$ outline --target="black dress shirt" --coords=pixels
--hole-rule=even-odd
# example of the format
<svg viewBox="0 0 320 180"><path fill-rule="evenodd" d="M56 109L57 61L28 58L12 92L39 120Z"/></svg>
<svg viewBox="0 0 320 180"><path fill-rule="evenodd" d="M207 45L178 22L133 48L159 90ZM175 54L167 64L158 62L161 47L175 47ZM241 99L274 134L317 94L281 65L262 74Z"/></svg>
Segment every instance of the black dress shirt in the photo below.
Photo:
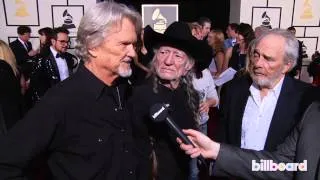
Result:
<svg viewBox="0 0 320 180"><path fill-rule="evenodd" d="M60 83L48 92L38 104L4 137L0 137L0 179L24 179L27 173L26 169L31 161L36 158L39 154L45 154L48 158L48 165L54 179L97 180L125 180L136 179L135 174L136 160L132 152L132 146L131 129L128 122L128 114L124 106L125 85L120 82L114 86L108 87L83 66L81 66L76 74L70 78Z"/></svg>
<svg viewBox="0 0 320 180"><path fill-rule="evenodd" d="M128 109L132 111L133 134L136 142L137 150L139 157L139 167L138 173L139 179L143 179L147 180L151 179L151 169L152 165L150 156L153 149L157 159L157 171L156 180L186 180L189 174L189 163L190 159L179 147L176 141L177 134L169 128L165 122L154 123L149 117L149 111L151 106L157 103L161 103L170 104L169 113L172 118L179 127L183 129L187 129L191 128L196 129L196 121L195 121L187 99L188 95L187 94L185 85L180 85L177 89L172 90L160 84L157 86L158 93L154 93L153 88L153 79L135 88L132 96L129 101ZM149 141L151 137L153 140Z"/></svg>

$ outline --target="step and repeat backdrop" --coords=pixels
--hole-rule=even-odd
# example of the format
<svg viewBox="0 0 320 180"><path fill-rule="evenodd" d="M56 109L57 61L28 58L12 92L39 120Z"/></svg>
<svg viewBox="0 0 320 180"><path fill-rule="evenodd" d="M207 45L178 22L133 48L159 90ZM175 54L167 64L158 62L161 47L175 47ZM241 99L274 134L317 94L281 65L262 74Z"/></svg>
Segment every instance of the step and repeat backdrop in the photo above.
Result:
<svg viewBox="0 0 320 180"><path fill-rule="evenodd" d="M320 50L320 44L319 40L320 34L320 0L254 0L241 0L240 15L240 22L250 23L254 28L261 25L270 27L275 28L283 28L285 29L293 25L296 29L296 34L297 38L303 42L307 49L306 50L308 56L307 60L311 58L311 56L316 50Z"/></svg>
<svg viewBox="0 0 320 180"><path fill-rule="evenodd" d="M5 41L9 42L14 41L17 37L17 27L21 25L25 25L29 26L32 30L30 41L36 49L39 45L38 30L44 27L49 27L53 28L57 27L62 26L66 28L70 31L70 47L71 51L74 48L77 30L77 28L84 13L86 9L96 3L96 0L2 0L0 3L0 33L0 38Z"/></svg>

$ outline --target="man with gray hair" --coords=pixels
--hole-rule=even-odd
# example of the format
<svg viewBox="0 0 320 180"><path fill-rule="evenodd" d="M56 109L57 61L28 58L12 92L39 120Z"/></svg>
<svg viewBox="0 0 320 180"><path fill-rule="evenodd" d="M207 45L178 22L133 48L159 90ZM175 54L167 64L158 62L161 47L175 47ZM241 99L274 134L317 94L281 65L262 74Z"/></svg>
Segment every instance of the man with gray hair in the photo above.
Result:
<svg viewBox="0 0 320 180"><path fill-rule="evenodd" d="M311 86L303 82L293 79L285 74L292 69L296 63L298 55L298 40L285 30L275 29L269 31L262 35L254 41L250 49L249 56L248 74L230 81L222 90L221 95L220 107L221 111L220 124L218 140L225 143L234 145L245 149L264 150L274 151L278 145L283 142L296 123L300 120L305 109L311 103L310 99L304 97Z"/></svg>
<svg viewBox="0 0 320 180"><path fill-rule="evenodd" d="M140 32L141 24L141 18L139 14L124 5L111 2L102 2L88 9L81 21L78 30L76 50L83 63L75 74L50 89L37 106L5 136L0 137L0 179L19 179L30 178L27 171L31 162L41 154L45 155L50 172L55 179L65 179L124 180L137 179L135 172L137 161L132 151L133 143L130 124L128 120L128 114L125 106L126 94L126 84L122 77L127 77L131 75L130 63L135 55L135 44L137 40L137 32Z"/></svg>

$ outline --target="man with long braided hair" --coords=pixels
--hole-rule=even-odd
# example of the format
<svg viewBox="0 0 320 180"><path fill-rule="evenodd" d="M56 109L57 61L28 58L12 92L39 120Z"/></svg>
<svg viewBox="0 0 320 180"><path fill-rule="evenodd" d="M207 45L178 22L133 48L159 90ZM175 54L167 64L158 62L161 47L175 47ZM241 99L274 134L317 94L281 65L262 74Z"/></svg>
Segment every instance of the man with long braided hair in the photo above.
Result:
<svg viewBox="0 0 320 180"><path fill-rule="evenodd" d="M190 168L189 167L190 158L183 154L175 142L176 134L163 122L155 123L149 117L149 110L151 106L157 103L169 104L169 113L179 127L184 128L188 127L193 129L197 129L199 124L198 117L199 97L192 84L192 70L194 66L201 69L205 69L210 64L211 56L211 49L205 42L197 40L193 37L187 24L182 22L175 22L167 28L164 34L157 33L147 26L145 32L145 44L154 50L154 56L151 63L152 75L145 83L135 89L128 108L132 110L133 134L136 140L137 150L140 156L140 165L138 171L140 175L139 179L176 180L184 180L188 178Z"/></svg>

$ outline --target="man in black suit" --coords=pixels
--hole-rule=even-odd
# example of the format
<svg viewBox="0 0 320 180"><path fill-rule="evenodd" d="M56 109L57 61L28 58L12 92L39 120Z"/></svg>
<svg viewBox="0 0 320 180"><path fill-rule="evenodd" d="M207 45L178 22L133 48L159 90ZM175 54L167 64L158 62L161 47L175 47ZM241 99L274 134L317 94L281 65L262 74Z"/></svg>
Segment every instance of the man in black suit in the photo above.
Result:
<svg viewBox="0 0 320 180"><path fill-rule="evenodd" d="M12 50L16 58L17 64L21 66L22 64L31 59L38 53L32 49L32 45L31 42L29 42L31 31L30 27L26 26L19 26L17 29L18 37L16 40L10 43L10 47Z"/></svg>
<svg viewBox="0 0 320 180"><path fill-rule="evenodd" d="M77 64L78 60L75 56L67 52L68 45L69 41L69 36L68 38L69 31L62 27L58 27L53 30L53 35L51 39L51 45L47 51L48 55L38 60L38 64L33 72L31 76L30 89L32 96L32 103L38 102L48 89L67 78L73 73L73 70Z"/></svg>
<svg viewBox="0 0 320 180"><path fill-rule="evenodd" d="M221 100L221 115L220 132L217 138L219 141L247 149L274 151L278 145L283 142L299 119L300 120L304 111L311 101L304 97L306 93L312 86L287 76L286 73L295 66L298 55L298 42L293 35L284 30L274 29L256 39L249 53L249 76L244 76L236 79L227 84L222 91Z"/></svg>
<svg viewBox="0 0 320 180"><path fill-rule="evenodd" d="M268 180L273 179L278 180L282 179L287 180L293 179L298 180L320 180L320 141L314 139L320 136L320 119L320 102L318 101L310 105L299 124L294 129L281 145L278 146L277 151L273 152L261 151L245 150L229 145L217 143L211 140L207 137L199 132L192 130L186 130L184 131L193 141L197 146L197 148L183 144L179 139L180 147L194 158L201 154L204 158L216 160L213 167L213 174L217 176L233 176L248 179L264 179Z"/></svg>

